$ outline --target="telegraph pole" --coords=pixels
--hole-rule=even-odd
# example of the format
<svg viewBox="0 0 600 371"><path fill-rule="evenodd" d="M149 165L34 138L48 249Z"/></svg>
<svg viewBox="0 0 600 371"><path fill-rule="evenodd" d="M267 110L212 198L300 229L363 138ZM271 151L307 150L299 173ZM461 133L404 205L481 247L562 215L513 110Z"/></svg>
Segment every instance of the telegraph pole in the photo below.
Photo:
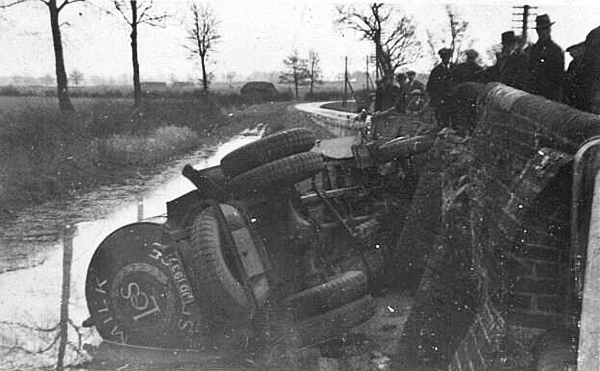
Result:
<svg viewBox="0 0 600 371"><path fill-rule="evenodd" d="M345 64L344 83L344 95L342 105L344 107L348 106L347 105L347 97L348 77L348 58L346 55L345 60Z"/></svg>
<svg viewBox="0 0 600 371"><path fill-rule="evenodd" d="M538 8L531 6L527 5L522 6L513 6L514 11L521 11L518 13L512 13L512 15L519 18L513 19L513 22L518 24L521 31L522 40L523 44L527 43L528 36L529 22L530 21L529 17L536 15L535 13L531 14L531 10Z"/></svg>

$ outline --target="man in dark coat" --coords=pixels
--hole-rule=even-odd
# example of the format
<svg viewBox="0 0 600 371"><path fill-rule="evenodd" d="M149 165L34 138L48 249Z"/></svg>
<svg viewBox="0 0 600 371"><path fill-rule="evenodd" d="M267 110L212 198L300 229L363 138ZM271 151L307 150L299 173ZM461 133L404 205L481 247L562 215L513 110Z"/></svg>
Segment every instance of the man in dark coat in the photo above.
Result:
<svg viewBox="0 0 600 371"><path fill-rule="evenodd" d="M450 101L451 97L451 91L454 85L452 79L452 67L450 60L452 54L452 50L447 48L441 48L438 53L442 61L431 71L426 87L426 88L430 96L430 105L434 110L437 123L442 127L450 127L451 105Z"/></svg>
<svg viewBox="0 0 600 371"><path fill-rule="evenodd" d="M419 81L415 79L417 73L413 71L407 71L406 74L406 80L402 88L403 93L402 94L403 96L404 108L402 112L407 112L407 110L414 113L415 106L409 108L409 104L413 101L415 96L422 96L425 92L425 86Z"/></svg>
<svg viewBox="0 0 600 371"><path fill-rule="evenodd" d="M409 93L414 90L419 90L423 92L425 91L425 87L422 82L419 81L415 79L416 75L416 71L408 71L407 73L406 71L407 80L406 87L405 85L405 90Z"/></svg>
<svg viewBox="0 0 600 371"><path fill-rule="evenodd" d="M565 76L563 88L564 102L570 106L582 110L587 110L589 103L586 99L586 95L584 90L587 83L585 74L583 61L585 53L585 41L571 46L566 49L566 50L573 58L568 67Z"/></svg>
<svg viewBox="0 0 600 371"><path fill-rule="evenodd" d="M479 55L478 52L473 49L469 49L463 52L466 58L467 59L463 62L456 65L453 70L453 80L454 84L459 84L465 82L473 82L477 81L481 79L480 75L483 69L477 62L477 59Z"/></svg>
<svg viewBox="0 0 600 371"><path fill-rule="evenodd" d="M501 34L502 46L502 51L498 54L496 66L494 66L496 75L493 81L499 81L506 85L522 90L527 86L530 79L529 68L529 62L527 54L522 50L522 46L518 38L513 31L507 31Z"/></svg>
<svg viewBox="0 0 600 371"><path fill-rule="evenodd" d="M397 100L395 105L397 112L405 112L406 104L406 95L405 93L407 81L407 75L404 73L398 73L396 76L396 81L398 89L397 94Z"/></svg>
<svg viewBox="0 0 600 371"><path fill-rule="evenodd" d="M589 32L584 43L585 43L585 51L583 59L582 75L585 82L584 89L585 104L586 104L585 110L596 114L600 114L600 27L597 27Z"/></svg>
<svg viewBox="0 0 600 371"><path fill-rule="evenodd" d="M556 101L562 101L562 89L564 69L564 53L560 47L551 39L551 27L554 22L550 22L550 17L546 14L536 16L536 29L538 36L538 40L534 45L529 48L529 67L531 78L529 86L525 89L531 93L543 96Z"/></svg>

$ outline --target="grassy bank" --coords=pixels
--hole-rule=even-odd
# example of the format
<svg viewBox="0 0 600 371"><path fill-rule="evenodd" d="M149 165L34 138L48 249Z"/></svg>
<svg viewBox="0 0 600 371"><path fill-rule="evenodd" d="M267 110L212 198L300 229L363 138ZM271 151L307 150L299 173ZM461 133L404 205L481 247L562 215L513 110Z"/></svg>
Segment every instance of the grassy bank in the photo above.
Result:
<svg viewBox="0 0 600 371"><path fill-rule="evenodd" d="M77 111L68 113L58 111L55 99L38 97L2 97L0 103L0 212L6 214L21 206L46 200L66 197L80 191L118 179L127 167L148 167L199 146L224 120L224 116L218 108L208 100L147 100L139 109L133 109L130 99L73 99Z"/></svg>
<svg viewBox="0 0 600 371"><path fill-rule="evenodd" d="M138 173L152 173L157 167L205 144L210 144L232 136L247 127L253 126L260 122L267 124L274 130L295 126L309 126L313 125L300 113L287 108L291 103L279 103L251 106L244 109L220 109L211 99L147 99L139 109L133 109L129 99L100 99L82 98L73 100L77 110L72 113L58 112L54 98L30 97L1 97L0 102L0 215L10 215L20 207L52 199L64 199L98 186L120 182Z"/></svg>

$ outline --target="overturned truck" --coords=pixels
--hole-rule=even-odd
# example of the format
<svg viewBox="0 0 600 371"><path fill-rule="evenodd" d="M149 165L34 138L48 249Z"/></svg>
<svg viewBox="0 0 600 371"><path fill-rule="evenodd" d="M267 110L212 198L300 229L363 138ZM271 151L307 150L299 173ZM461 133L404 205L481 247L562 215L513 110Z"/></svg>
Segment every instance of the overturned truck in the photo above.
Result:
<svg viewBox="0 0 600 371"><path fill-rule="evenodd" d="M167 203L167 216L123 226L107 237L96 250L89 267L86 283L86 298L91 316L84 325L94 326L105 340L122 344L170 348L227 351L284 348L281 352L311 346L338 337L373 315L375 308L371 292L373 283L381 278L386 253L392 245L378 238L379 231L387 235L386 241L392 241L399 231L394 222L409 203L416 179L414 167L408 159L411 155L428 150L436 139L428 135L381 142L369 140L367 134L319 141L309 129L297 128L273 134L231 152L222 159L219 166L199 170L187 165L182 172L198 189Z"/></svg>
<svg viewBox="0 0 600 371"><path fill-rule="evenodd" d="M473 136L466 138L447 132L430 134L402 131L401 138L375 138L366 130L354 136L317 141L312 131L297 128L268 136L228 154L217 167L199 170L186 166L183 173L198 189L168 203L167 217L124 226L103 240L92 258L86 282L86 297L91 316L85 325L95 326L104 339L122 344L227 351L245 349L261 354L311 346L342 335L374 314L372 293L384 287L414 290L415 297L394 363L399 368L428 367L455 370L529 369L550 370L579 361L583 370L598 364L594 302L597 295L595 267L598 201L594 199L600 118L499 84L479 86L476 101L467 98L464 119L472 120Z"/></svg>

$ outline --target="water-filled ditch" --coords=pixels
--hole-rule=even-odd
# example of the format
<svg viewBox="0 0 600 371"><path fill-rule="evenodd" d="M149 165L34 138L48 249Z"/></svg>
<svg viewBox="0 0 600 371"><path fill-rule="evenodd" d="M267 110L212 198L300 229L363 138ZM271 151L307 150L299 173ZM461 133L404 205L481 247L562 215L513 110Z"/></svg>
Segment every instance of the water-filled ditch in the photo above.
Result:
<svg viewBox="0 0 600 371"><path fill-rule="evenodd" d="M191 163L198 169L216 165L224 155L236 148L259 138L262 132L256 129L246 131L219 146L200 149L195 153L181 160L161 173L144 180L144 186L140 188L139 183L102 188L67 203L49 203L24 210L12 221L3 225L0 237L0 310L0 369L18 369L53 365L56 361L55 346L49 351L33 354L50 345L56 335L56 331L42 331L55 327L59 321L63 266L63 240L61 236L67 222L77 220L84 220L72 224L73 236L72 240L73 254L71 277L69 316L73 324L78 327L89 316L85 300L85 279L88 265L96 248L105 237L117 228L144 218L150 218L166 214L166 202L194 189L192 183L180 174L184 163ZM78 352L78 341L99 344L100 339L95 330L70 326L69 341L75 345L68 348L66 363L73 363L82 359L83 355Z"/></svg>

